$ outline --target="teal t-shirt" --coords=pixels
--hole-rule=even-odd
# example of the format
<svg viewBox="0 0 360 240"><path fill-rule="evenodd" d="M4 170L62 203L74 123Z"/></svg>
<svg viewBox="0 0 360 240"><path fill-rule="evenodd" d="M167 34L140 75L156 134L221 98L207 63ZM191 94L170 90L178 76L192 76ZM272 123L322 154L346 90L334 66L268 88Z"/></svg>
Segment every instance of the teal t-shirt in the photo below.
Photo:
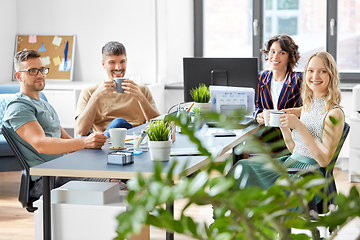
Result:
<svg viewBox="0 0 360 240"><path fill-rule="evenodd" d="M34 99L22 93L17 93L8 104L6 108L3 120L3 126L7 128L11 136L18 148L25 158L29 166L29 168L62 156L64 154L57 155L45 154L41 154L37 151L28 143L21 138L16 132L16 130L25 124L32 121L37 121L43 129L47 137L61 138L60 122L59 118L54 108L47 102L41 99ZM32 179L35 180L40 177L33 176Z"/></svg>

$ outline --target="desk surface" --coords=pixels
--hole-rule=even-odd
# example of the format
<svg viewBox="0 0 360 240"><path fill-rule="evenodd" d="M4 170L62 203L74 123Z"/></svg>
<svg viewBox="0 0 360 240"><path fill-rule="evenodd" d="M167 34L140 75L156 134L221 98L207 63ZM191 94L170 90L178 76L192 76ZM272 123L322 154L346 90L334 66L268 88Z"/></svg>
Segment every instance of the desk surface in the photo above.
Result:
<svg viewBox="0 0 360 240"><path fill-rule="evenodd" d="M110 151L110 144L106 143L101 149L84 149L61 157L34 167L30 168L30 175L51 176L86 177L111 178L130 179L136 177L139 172L146 176L151 176L154 171L154 163L150 158L149 152L144 152L140 155L134 156L134 164L122 166L112 165L107 165L107 155ZM171 165L172 161L177 160L178 164L174 170L174 180L178 180L181 174L189 175L200 169L203 166L208 163L209 159L205 156L172 156L168 162L163 162L163 174L166 175ZM256 125L252 125L247 128L242 130L236 137L220 137L214 139L214 146L218 146L219 155L222 155L243 141L247 137L258 131L260 127ZM189 140L187 136L177 133L175 142L173 143L172 148L185 149L193 149L197 146ZM128 134L135 130L128 130ZM183 166L187 163L186 167Z"/></svg>

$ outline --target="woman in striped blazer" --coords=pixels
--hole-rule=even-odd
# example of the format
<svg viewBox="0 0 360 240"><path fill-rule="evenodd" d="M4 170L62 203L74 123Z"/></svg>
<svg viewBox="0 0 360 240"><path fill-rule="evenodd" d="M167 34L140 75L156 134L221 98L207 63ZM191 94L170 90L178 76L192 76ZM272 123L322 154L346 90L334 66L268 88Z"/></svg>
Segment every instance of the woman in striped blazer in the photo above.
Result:
<svg viewBox="0 0 360 240"><path fill-rule="evenodd" d="M290 36L284 35L276 35L264 44L264 48L261 49L264 59L269 61L271 70L265 70L259 73L259 78L254 116L260 125L264 125L263 109L274 109L278 110L300 107L300 91L302 80L302 76L301 72L294 72L293 68L297 65L300 58L298 47ZM300 116L301 109L299 108L298 109L286 110L284 111Z"/></svg>

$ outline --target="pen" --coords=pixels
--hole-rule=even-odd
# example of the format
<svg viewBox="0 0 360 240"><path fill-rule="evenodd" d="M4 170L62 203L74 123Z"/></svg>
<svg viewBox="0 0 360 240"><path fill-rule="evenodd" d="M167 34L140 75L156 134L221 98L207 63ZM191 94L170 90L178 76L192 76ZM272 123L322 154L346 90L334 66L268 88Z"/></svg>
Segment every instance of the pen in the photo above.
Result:
<svg viewBox="0 0 360 240"><path fill-rule="evenodd" d="M193 102L190 107L185 111L188 112L189 112L192 107L193 107L194 103L195 102Z"/></svg>
<svg viewBox="0 0 360 240"><path fill-rule="evenodd" d="M126 139L125 141L130 141L135 139L132 138L128 138L130 139Z"/></svg>

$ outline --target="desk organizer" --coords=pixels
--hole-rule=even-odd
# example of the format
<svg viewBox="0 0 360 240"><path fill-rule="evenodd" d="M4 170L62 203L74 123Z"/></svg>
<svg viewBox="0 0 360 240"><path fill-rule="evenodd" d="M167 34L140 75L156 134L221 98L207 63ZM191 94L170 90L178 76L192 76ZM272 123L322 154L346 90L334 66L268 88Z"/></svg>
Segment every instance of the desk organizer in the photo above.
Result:
<svg viewBox="0 0 360 240"><path fill-rule="evenodd" d="M133 152L129 152L113 151L108 154L107 160L107 164L122 165L126 165L134 163L134 161Z"/></svg>

